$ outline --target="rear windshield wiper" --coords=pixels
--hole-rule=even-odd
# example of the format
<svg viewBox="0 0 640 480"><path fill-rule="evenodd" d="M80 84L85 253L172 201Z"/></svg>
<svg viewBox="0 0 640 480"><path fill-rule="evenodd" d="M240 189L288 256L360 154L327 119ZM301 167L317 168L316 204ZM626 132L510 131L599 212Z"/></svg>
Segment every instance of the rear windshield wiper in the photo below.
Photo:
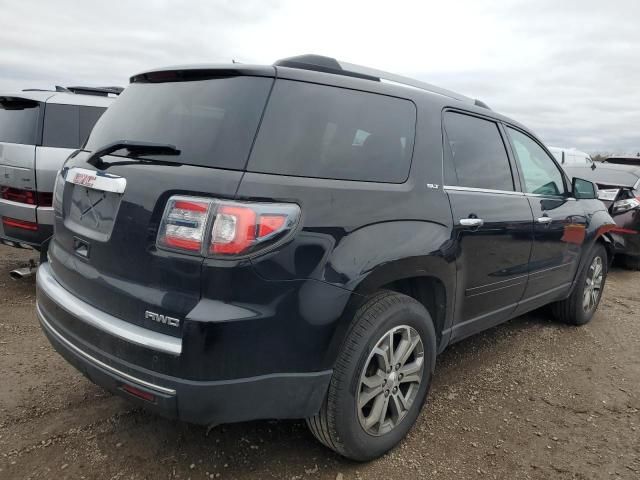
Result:
<svg viewBox="0 0 640 480"><path fill-rule="evenodd" d="M101 157L122 149L125 149L135 156L140 155L179 155L181 151L174 146L175 145L125 140L119 140L106 145L94 151L87 160L88 163L96 167L103 163ZM154 159L144 159L144 161L154 162ZM160 160L157 161L160 163L165 163Z"/></svg>

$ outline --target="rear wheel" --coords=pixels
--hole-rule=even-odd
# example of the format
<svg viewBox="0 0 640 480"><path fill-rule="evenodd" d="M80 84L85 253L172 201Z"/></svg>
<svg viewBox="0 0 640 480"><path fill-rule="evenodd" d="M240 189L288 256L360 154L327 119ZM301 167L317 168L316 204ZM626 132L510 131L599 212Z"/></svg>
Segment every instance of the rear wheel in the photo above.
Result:
<svg viewBox="0 0 640 480"><path fill-rule="evenodd" d="M325 401L319 413L307 420L308 427L320 442L344 456L359 461L365 461L378 457L395 446L408 432L418 416L427 394L435 364L436 336L431 318L425 307L412 298L395 292L383 291L370 298L357 312L338 359Z"/></svg>
<svg viewBox="0 0 640 480"><path fill-rule="evenodd" d="M607 260L607 253L604 247L599 243L594 246L584 267L578 278L573 291L567 299L556 303L552 307L555 317L562 322L575 325L582 325L588 323L592 318L596 311L600 301L606 280L608 263Z"/></svg>

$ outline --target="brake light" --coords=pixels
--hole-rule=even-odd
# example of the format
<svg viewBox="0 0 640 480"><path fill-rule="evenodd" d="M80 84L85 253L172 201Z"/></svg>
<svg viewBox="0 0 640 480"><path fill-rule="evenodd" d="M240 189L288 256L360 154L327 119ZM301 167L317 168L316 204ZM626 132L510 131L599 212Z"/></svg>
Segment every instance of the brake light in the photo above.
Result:
<svg viewBox="0 0 640 480"><path fill-rule="evenodd" d="M173 250L197 253L206 256L217 256L226 257L250 254L279 242L295 229L300 216L300 208L294 204L251 202L236 202L195 197L181 197L170 197L161 225L158 238L158 246ZM206 229L206 225L211 225L210 231Z"/></svg>
<svg viewBox="0 0 640 480"><path fill-rule="evenodd" d="M37 231L38 227L37 223L2 216L2 222L5 227L9 227L18 228L25 230L33 231Z"/></svg>

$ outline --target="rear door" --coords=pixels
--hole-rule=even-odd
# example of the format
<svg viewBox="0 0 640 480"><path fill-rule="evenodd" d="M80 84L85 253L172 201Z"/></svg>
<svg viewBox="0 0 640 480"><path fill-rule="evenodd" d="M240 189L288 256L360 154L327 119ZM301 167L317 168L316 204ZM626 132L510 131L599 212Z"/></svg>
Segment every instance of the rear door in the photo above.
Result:
<svg viewBox="0 0 640 480"><path fill-rule="evenodd" d="M168 200L172 195L188 195L219 198L233 198L240 182L273 79L242 76L171 82L136 83L127 88L99 120L89 138L86 149L65 164L65 179L58 179L54 194L55 236L49 250L51 265L56 277L64 287L86 302L115 316L150 329L180 336L180 329L148 319L147 311L181 319L192 309L200 298L202 258L197 254L172 252L156 247L157 232ZM122 140L176 145L178 155L142 155L132 159L125 149L103 157L99 168L87 161L92 151Z"/></svg>
<svg viewBox="0 0 640 480"><path fill-rule="evenodd" d="M452 339L459 339L504 321L510 317L525 290L532 239L533 217L527 198L519 192L501 128L498 123L490 119L452 111L444 113L444 152L445 188L450 200L454 221L454 240L456 245L457 289L455 316Z"/></svg>
<svg viewBox="0 0 640 480"><path fill-rule="evenodd" d="M40 142L41 134L41 127L42 103L29 99L14 97L0 97L0 188L2 192L0 203L0 214L4 217L30 222L36 222L35 198L36 182L34 172L36 144Z"/></svg>
<svg viewBox="0 0 640 480"><path fill-rule="evenodd" d="M555 297L564 294L570 287L577 269L585 238L587 218L580 202L569 196L565 177L560 168L552 158L535 139L519 129L506 127L522 179L523 189L530 204L534 218L534 239L529 268L530 274L522 309L526 310L547 303Z"/></svg>

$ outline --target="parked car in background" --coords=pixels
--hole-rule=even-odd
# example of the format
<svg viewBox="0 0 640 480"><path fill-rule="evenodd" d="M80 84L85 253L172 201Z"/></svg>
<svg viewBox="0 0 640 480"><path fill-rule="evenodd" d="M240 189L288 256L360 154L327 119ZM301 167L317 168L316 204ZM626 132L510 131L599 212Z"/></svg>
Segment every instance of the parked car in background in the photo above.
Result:
<svg viewBox="0 0 640 480"><path fill-rule="evenodd" d="M597 164L595 169L580 167L565 167L568 174L588 179L597 184L599 191L599 197L607 207L617 226L610 232L613 239L616 254L628 268L640 270L640 166L609 164Z"/></svg>
<svg viewBox="0 0 640 480"><path fill-rule="evenodd" d="M548 149L554 156L559 163L564 166L592 166L594 163L590 156L586 153L573 148L552 147L548 147Z"/></svg>
<svg viewBox="0 0 640 480"><path fill-rule="evenodd" d="M56 174L69 155L83 145L95 123L122 89L113 87L100 88L82 87L57 87L56 91L27 90L17 93L0 93L0 242L17 247L29 246L39 250L43 241L52 235L53 224L52 193Z"/></svg>
<svg viewBox="0 0 640 480"><path fill-rule="evenodd" d="M228 65L169 68L141 73L99 120L82 151L68 160L56 181L54 194L55 234L37 273L37 312L44 331L56 349L94 382L158 413L207 426L260 418L306 418L311 431L326 446L356 461L373 459L395 446L415 423L429 390L437 354L454 342L550 303L558 320L577 326L591 321L600 301L609 263L611 240L605 232L614 225L592 182L569 178L535 135L520 124L493 111L479 101L411 79L312 55L284 59L271 66Z"/></svg>
<svg viewBox="0 0 640 480"><path fill-rule="evenodd" d="M634 155L613 155L608 157L604 161L604 163L614 164L633 165L640 166L640 155L632 156Z"/></svg>

